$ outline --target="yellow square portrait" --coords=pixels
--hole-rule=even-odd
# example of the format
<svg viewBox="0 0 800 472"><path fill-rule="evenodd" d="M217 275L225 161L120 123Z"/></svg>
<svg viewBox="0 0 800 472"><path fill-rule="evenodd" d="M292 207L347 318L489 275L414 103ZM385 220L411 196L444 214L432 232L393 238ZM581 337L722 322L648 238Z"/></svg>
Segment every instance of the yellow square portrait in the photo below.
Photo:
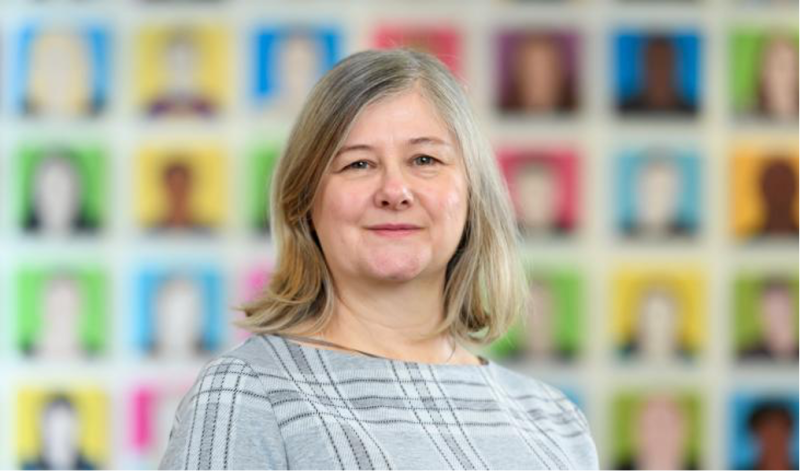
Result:
<svg viewBox="0 0 800 472"><path fill-rule="evenodd" d="M185 230L205 232L220 228L225 220L227 175L221 146L211 143L197 143L151 145L142 148L136 162L136 172L137 192L135 201L137 218L141 227L152 231L169 230Z"/></svg>
<svg viewBox="0 0 800 472"><path fill-rule="evenodd" d="M218 114L225 106L229 98L230 88L230 47L228 33L222 28L214 25L200 24L182 25L154 25L143 28L137 37L135 78L136 86L137 108L150 117L212 116Z"/></svg>
<svg viewBox="0 0 800 472"><path fill-rule="evenodd" d="M694 265L668 266L662 265L658 268L630 265L618 269L612 280L612 316L611 323L612 337L619 354L624 358L636 358L649 361L662 361L680 358L693 358L699 351L704 340L706 300L705 285L701 270Z"/></svg>
<svg viewBox="0 0 800 472"><path fill-rule="evenodd" d="M109 459L109 429L107 396L101 391L94 388L71 388L64 390L49 388L30 387L20 389L17 394L17 419L16 423L17 455L20 469L58 469L79 470L110 468Z"/></svg>
<svg viewBox="0 0 800 472"><path fill-rule="evenodd" d="M733 149L730 170L730 220L732 233L738 240L765 237L787 237L798 238L798 148L796 140L792 142L771 141L766 143L754 141L736 143Z"/></svg>

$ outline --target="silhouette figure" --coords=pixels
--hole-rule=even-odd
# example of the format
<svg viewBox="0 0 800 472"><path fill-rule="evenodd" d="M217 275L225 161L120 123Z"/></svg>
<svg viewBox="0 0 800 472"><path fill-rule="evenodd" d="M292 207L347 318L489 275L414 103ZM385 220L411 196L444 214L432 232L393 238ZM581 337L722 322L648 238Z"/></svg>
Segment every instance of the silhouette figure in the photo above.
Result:
<svg viewBox="0 0 800 472"><path fill-rule="evenodd" d="M763 168L760 179L760 189L764 212L764 218L762 226L758 231L759 235L772 236L796 236L798 232L798 226L793 209L797 196L797 176L792 166L783 158L779 156L773 156Z"/></svg>

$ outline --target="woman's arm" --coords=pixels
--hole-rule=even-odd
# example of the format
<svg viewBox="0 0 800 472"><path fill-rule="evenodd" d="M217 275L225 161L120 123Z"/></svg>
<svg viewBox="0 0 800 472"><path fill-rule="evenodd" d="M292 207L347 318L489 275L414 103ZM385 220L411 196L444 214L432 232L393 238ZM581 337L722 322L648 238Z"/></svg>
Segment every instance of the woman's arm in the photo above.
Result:
<svg viewBox="0 0 800 472"><path fill-rule="evenodd" d="M181 402L170 434L166 451L158 469L287 469L287 463L284 445L273 410L260 379L248 363L237 358L221 357L206 365L190 390Z"/></svg>

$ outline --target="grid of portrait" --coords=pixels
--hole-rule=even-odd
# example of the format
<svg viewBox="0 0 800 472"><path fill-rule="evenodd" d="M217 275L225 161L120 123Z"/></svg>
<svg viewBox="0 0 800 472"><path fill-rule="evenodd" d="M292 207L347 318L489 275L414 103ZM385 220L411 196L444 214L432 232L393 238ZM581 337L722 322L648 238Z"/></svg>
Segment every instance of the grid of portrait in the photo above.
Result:
<svg viewBox="0 0 800 472"><path fill-rule="evenodd" d="M357 50L405 45L434 53L464 82L492 141L516 211L535 309L484 352L495 360L559 386L588 414L604 468L798 468L798 5L790 0L670 0L434 1L309 0L288 2L245 0L3 0L0 9L0 468L152 468L159 462L177 403L205 361L248 336L231 326L239 304L254 298L269 279L275 256L268 216L270 177L293 119L312 84L338 60Z"/></svg>

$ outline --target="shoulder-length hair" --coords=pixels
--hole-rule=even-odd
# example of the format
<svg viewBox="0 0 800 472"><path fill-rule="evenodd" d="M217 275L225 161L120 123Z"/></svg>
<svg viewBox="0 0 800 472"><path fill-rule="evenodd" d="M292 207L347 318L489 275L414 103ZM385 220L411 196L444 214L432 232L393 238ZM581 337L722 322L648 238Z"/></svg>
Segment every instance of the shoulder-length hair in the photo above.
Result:
<svg viewBox="0 0 800 472"><path fill-rule="evenodd" d="M486 344L500 337L528 306L528 292L518 248L520 242L509 197L489 142L480 130L466 95L460 84L442 63L431 55L407 49L359 52L342 60L314 86L296 121L274 172L272 184L270 221L277 252L277 262L268 284L257 299L239 307L247 316L234 324L256 334L313 334L324 328L333 315L336 301L333 280L311 221L311 211L321 178L348 135L352 125L367 106L389 96L414 89L419 91L438 111L454 137L463 160L468 186L467 218L460 243L447 265L444 293L444 315L433 332L423 335L419 339L429 339L448 332L459 341L474 345Z"/></svg>

